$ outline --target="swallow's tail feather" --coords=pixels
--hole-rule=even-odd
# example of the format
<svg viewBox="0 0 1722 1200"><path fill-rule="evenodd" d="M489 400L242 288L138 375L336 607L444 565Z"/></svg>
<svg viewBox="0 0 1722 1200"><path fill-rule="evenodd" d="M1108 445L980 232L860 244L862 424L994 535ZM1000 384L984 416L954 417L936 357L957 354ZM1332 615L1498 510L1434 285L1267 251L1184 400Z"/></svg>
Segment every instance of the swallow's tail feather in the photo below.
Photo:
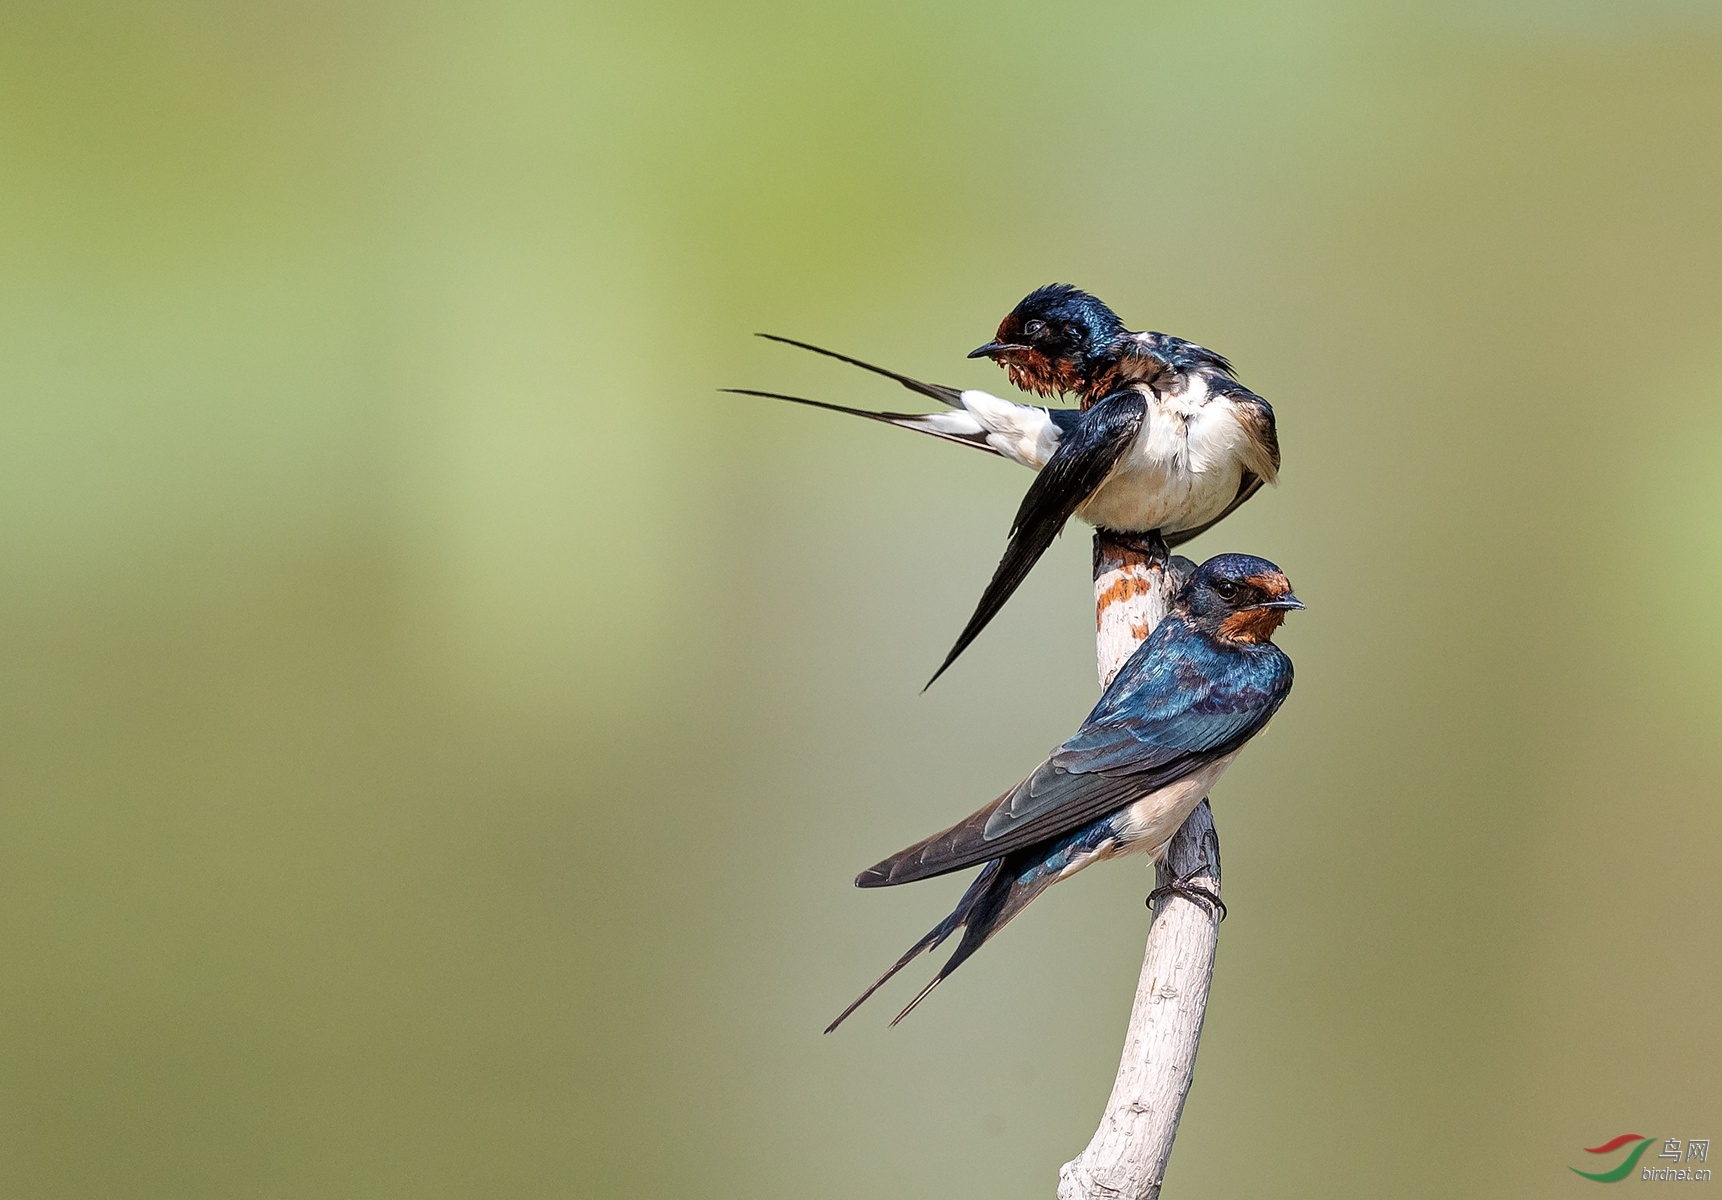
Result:
<svg viewBox="0 0 1722 1200"><path fill-rule="evenodd" d="M1037 896L1060 877L1059 872L1038 864L1031 872L1022 869L1027 865L1019 854L988 865L999 867L998 875L975 901L964 922L964 934L956 949L927 984L890 1023L893 1027L906 1017L946 978L996 934Z"/></svg>
<svg viewBox="0 0 1722 1200"><path fill-rule="evenodd" d="M892 1027L905 1018L941 982L971 956L1043 890L1058 878L1058 872L1042 869L1023 871L1025 864L1021 855L989 861L967 890L951 914L913 946L824 1030L830 1033L908 963L922 953L937 948L959 928L964 931L958 946L933 978L891 1022Z"/></svg>
<svg viewBox="0 0 1722 1200"><path fill-rule="evenodd" d="M935 949L941 944L961 925L964 909L976 887L972 886L954 911L913 945L888 969L841 1012L823 1031L828 1034L833 1031L880 988L923 952ZM996 864L989 864L987 871L991 871ZM987 874L983 870L982 879ZM977 879L976 886L982 881Z"/></svg>
<svg viewBox="0 0 1722 1200"><path fill-rule="evenodd" d="M918 432L997 455L1004 455L988 438L988 431L974 415L964 409L924 414L877 412L779 393L752 389L727 388L719 390L729 393L777 399L806 406L852 415Z"/></svg>
<svg viewBox="0 0 1722 1200"><path fill-rule="evenodd" d="M890 379L910 390L952 407L961 407L961 390L944 385L930 383L830 350L812 344L773 334L759 333L758 337L799 348L846 363Z"/></svg>

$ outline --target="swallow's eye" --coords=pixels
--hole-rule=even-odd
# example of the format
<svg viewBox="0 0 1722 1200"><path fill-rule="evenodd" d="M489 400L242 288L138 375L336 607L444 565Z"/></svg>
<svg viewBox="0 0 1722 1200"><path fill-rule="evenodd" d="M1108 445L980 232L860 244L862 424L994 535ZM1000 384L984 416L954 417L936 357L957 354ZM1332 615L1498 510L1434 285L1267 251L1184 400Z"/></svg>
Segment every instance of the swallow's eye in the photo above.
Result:
<svg viewBox="0 0 1722 1200"><path fill-rule="evenodd" d="M1214 589L1221 598L1228 600L1234 599L1238 593L1238 585L1228 580L1221 579L1214 583Z"/></svg>
<svg viewBox="0 0 1722 1200"><path fill-rule="evenodd" d="M1038 337L1044 333L1046 328L1044 320L1035 319L1027 322L1024 327L1025 334L1030 337Z"/></svg>

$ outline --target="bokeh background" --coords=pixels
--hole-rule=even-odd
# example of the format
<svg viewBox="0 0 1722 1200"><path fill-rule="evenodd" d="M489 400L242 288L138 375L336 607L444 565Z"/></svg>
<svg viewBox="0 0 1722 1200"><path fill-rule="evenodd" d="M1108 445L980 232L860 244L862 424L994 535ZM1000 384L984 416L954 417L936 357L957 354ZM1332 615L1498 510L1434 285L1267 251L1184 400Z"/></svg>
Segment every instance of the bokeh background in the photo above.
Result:
<svg viewBox="0 0 1722 1200"><path fill-rule="evenodd" d="M1166 1191L1170 1197L1583 1196L1584 1147L1618 1134L1722 1136L1722 691L1722 6L1699 2L1156 4L221 3L7 5L0 76L0 1195L36 1198L1044 1196L1093 1128L1111 1080L1147 925L1143 865L1112 863L1044 898L896 1031L884 1027L931 960L827 1038L821 1026L955 899L961 879L860 894L852 873L1005 788L1076 725L1094 697L1087 533L1067 535L996 624L931 693L918 695L993 566L1026 473L946 444L713 389L755 385L887 408L913 401L883 381L750 337L762 329L823 342L945 382L1004 389L996 369L962 358L1026 290L1059 279L1096 290L1130 321L1218 347L1278 409L1284 479L1193 548L1258 552L1283 564L1310 607L1281 634L1300 681L1282 716L1215 792L1230 905L1201 1059Z"/></svg>

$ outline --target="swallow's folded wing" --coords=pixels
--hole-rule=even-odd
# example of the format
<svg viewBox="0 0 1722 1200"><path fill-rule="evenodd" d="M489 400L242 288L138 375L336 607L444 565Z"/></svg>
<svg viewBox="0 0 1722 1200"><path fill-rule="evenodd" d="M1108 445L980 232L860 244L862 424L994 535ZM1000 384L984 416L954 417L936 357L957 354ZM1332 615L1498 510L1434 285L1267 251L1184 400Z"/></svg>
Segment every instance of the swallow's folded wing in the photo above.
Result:
<svg viewBox="0 0 1722 1200"><path fill-rule="evenodd" d="M1146 401L1138 391L1128 390L1109 396L1079 415L1062 431L1056 449L1029 488L1014 519L1007 548L972 615L928 685L939 677L998 613L1063 528L1072 514L1100 487L1135 438L1146 416Z"/></svg>
<svg viewBox="0 0 1722 1200"><path fill-rule="evenodd" d="M858 887L888 886L926 878L997 858L1014 850L1057 837L1170 784L1236 751L1265 726L1290 689L1290 660L1276 653L1212 683L1193 681L1177 669L1180 659L1168 652L1163 670L1151 670L1110 709L1111 690L1088 722L1016 787L958 824L880 862L857 878Z"/></svg>

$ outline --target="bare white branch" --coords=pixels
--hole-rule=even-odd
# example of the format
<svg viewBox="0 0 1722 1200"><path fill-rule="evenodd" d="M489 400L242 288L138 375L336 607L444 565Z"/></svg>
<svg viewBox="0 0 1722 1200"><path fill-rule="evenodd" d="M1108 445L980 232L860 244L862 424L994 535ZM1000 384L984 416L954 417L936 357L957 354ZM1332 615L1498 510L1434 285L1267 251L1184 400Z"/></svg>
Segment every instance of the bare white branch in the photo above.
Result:
<svg viewBox="0 0 1722 1200"><path fill-rule="evenodd" d="M1217 948L1218 916L1204 906L1176 895L1157 901L1119 1067L1104 1114L1087 1148L1060 1170L1058 1200L1153 1200L1158 1197L1193 1072ZM1151 565L1142 554L1096 535L1094 566L1097 613L1097 663L1103 687L1169 609L1173 595L1194 564L1176 557L1169 568ZM1158 885L1182 876L1218 895L1220 887L1219 844L1206 798L1172 838L1165 861L1156 868Z"/></svg>

